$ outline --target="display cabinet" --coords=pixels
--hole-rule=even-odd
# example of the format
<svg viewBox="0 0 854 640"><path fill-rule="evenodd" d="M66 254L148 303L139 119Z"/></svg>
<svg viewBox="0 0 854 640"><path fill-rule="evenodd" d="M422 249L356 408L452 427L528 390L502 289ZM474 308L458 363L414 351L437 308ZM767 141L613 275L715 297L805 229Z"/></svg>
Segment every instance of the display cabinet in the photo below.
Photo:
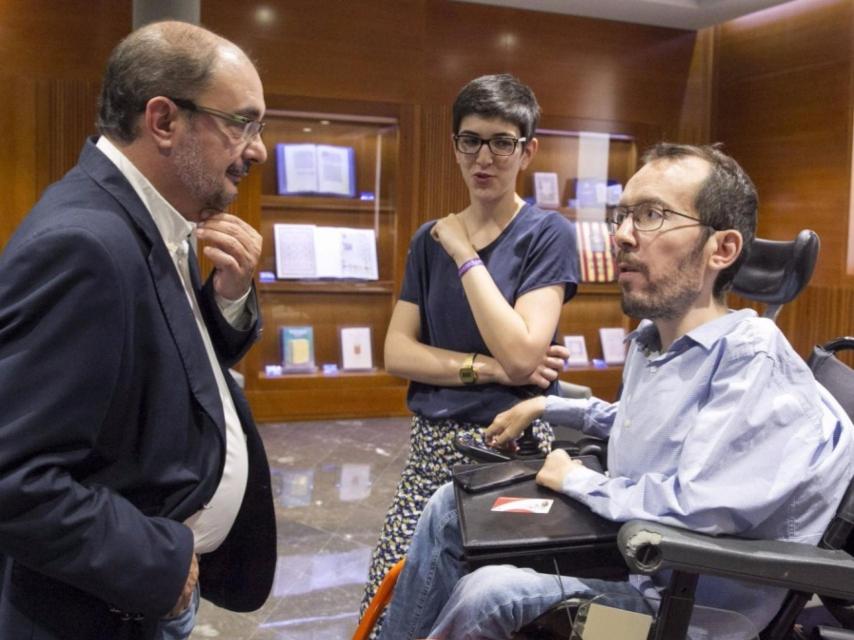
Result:
<svg viewBox="0 0 854 640"><path fill-rule="evenodd" d="M264 241L257 282L264 327L262 335L243 363L247 394L257 420L376 416L405 413L405 382L383 372L383 344L400 280L398 254L404 250L409 231L400 210L399 175L407 163L402 160L401 120L406 121L407 113L397 106L333 101L309 101L269 96L264 137L270 158L260 169L253 189L259 192L256 202L248 206ZM276 223L373 230L376 241L377 278L277 278L275 230ZM278 172L282 169L275 150L277 144L314 144L353 148L355 198L307 193L280 195ZM283 362L281 327L310 326L313 331L313 365L310 370L278 374L274 369ZM370 328L372 368L353 372L342 368L340 330L345 327Z"/></svg>
<svg viewBox="0 0 854 640"><path fill-rule="evenodd" d="M406 381L386 374L383 367L383 343L403 275L407 245L420 219L419 181L422 173L433 188L452 188L442 180L459 178L450 158L443 158L439 167L417 142L430 136L432 130L418 106L268 95L264 140L270 156L267 163L252 171L244 181L233 210L259 229L265 242L257 282L264 328L260 339L240 364L248 397L257 421L350 418L406 414ZM576 177L588 177L587 130L599 136L598 176L624 184L636 169L639 150L659 137L645 126L544 117L537 135L540 149L530 167L520 175L517 191L525 197L533 197L533 172L557 173L561 205L555 208L573 221L602 218L605 212L570 206ZM373 230L376 238L377 279L276 278L275 224L309 225ZM279 193L276 144L318 144L353 148L356 197ZM629 331L634 325L621 313L617 283L582 283L575 298L563 308L558 335L584 335L590 359L602 357L598 331L599 327L622 327ZM267 366L283 364L280 328L312 326L315 370L271 375ZM368 327L371 333L372 369L360 371L341 370L341 328ZM621 377L621 366L599 368L592 365L565 370L561 377L591 387L596 395L609 400L616 397ZM324 371L323 365L337 365L338 371Z"/></svg>

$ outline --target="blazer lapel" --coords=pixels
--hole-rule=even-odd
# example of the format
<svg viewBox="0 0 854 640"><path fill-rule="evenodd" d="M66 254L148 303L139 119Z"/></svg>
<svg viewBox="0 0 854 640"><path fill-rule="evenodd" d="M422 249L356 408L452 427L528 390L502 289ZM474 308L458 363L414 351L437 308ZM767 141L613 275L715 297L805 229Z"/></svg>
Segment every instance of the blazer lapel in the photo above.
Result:
<svg viewBox="0 0 854 640"><path fill-rule="evenodd" d="M161 309L179 352L190 387L199 404L217 425L223 438L225 428L224 415L217 385L205 347L196 325L196 321L177 271L153 219L128 182L111 161L98 150L90 138L81 154L80 165L91 177L114 197L122 207L123 211L117 211L117 215L124 215L139 237L142 249L148 248L147 261Z"/></svg>

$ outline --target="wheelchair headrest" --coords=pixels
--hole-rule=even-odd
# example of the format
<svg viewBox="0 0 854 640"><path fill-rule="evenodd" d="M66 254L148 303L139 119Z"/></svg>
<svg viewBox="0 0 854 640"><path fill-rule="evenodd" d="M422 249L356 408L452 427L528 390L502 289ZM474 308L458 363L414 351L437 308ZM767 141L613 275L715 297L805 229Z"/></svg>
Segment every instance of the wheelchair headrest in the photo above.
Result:
<svg viewBox="0 0 854 640"><path fill-rule="evenodd" d="M735 276L733 284L733 292L745 298L770 305L781 305L793 300L807 284L814 270L819 248L819 237L813 230L802 230L793 241L777 241L755 238L751 246L750 254Z"/></svg>

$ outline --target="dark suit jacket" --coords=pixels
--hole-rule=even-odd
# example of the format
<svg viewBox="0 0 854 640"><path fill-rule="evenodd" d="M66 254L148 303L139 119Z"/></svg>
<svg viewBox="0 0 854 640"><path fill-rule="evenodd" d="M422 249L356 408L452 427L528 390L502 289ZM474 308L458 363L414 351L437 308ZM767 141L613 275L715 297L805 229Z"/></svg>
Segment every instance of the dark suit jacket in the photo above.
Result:
<svg viewBox="0 0 854 640"><path fill-rule="evenodd" d="M0 606L0 639L149 637L151 625L174 606L186 578L192 552L193 534L181 523L212 497L223 469L225 433L222 407L213 374L182 285L151 216L114 165L89 140L76 167L48 189L0 254ZM226 541L216 552L202 557L200 579L204 596L221 606L242 611L258 608L269 594L275 567L275 526L269 471L263 447L242 392L225 373L247 438L250 466L249 481L239 515ZM223 369L238 360L257 337L258 319L254 291L250 300L254 316L250 331L236 331L220 316L210 282L196 293Z"/></svg>

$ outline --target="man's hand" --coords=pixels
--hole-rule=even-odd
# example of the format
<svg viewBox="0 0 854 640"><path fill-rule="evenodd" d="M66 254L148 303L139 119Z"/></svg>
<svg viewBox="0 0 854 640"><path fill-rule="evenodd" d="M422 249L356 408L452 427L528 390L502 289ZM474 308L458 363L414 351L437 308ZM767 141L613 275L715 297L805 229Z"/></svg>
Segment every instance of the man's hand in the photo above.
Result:
<svg viewBox="0 0 854 640"><path fill-rule="evenodd" d="M537 396L520 402L509 409L496 415L493 421L486 430L484 434L484 439L490 446L502 448L512 448L515 440L519 437L527 426L535 419L541 416L545 407L545 397Z"/></svg>
<svg viewBox="0 0 854 640"><path fill-rule="evenodd" d="M234 215L226 213L216 213L206 218L198 226L196 232L197 237L204 242L204 255L211 260L215 269L213 284L216 293L229 300L236 300L245 294L250 287L253 275L261 255L262 237L252 226Z"/></svg>
<svg viewBox="0 0 854 640"><path fill-rule="evenodd" d="M581 461L573 460L562 448L551 452L546 458L545 462L536 477L536 482L541 485L558 492L562 492L563 482L566 475L582 465Z"/></svg>
<svg viewBox="0 0 854 640"><path fill-rule="evenodd" d="M472 258L476 258L477 254L469 239L466 229L458 215L451 213L435 223L430 232L433 239L440 243L449 256L458 264Z"/></svg>
<svg viewBox="0 0 854 640"><path fill-rule="evenodd" d="M192 600L192 596L198 581L199 568L197 554L193 553L188 576L183 589L175 606L169 613L167 617L173 617L186 610Z"/></svg>

